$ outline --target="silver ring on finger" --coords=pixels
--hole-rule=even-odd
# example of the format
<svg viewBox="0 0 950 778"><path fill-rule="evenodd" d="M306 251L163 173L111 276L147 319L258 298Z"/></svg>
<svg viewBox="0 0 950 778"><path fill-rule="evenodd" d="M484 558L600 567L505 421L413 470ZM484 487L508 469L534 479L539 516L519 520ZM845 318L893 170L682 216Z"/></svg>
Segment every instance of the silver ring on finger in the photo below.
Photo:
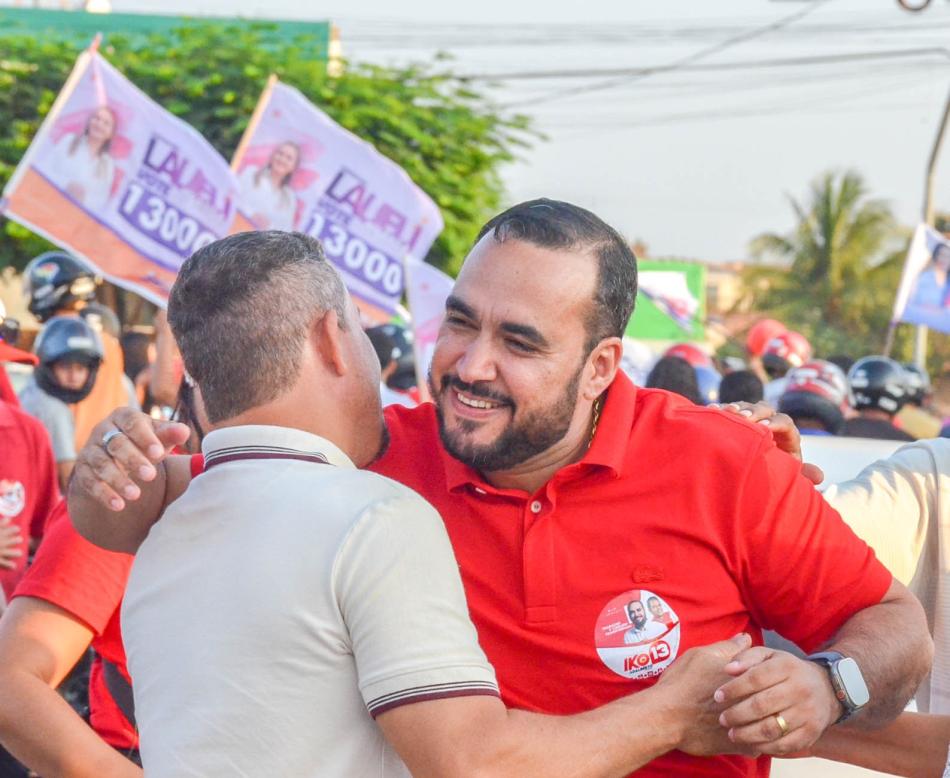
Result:
<svg viewBox="0 0 950 778"><path fill-rule="evenodd" d="M101 446L110 457L112 456L109 450L109 443L116 438L126 434L120 429L116 427L103 434L100 443Z"/></svg>

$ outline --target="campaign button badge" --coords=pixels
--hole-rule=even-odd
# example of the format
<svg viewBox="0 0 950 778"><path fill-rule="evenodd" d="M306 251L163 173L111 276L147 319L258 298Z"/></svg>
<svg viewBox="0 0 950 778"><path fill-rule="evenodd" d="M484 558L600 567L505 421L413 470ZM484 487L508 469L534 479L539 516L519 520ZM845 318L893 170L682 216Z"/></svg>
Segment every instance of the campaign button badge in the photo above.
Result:
<svg viewBox="0 0 950 778"><path fill-rule="evenodd" d="M677 657L680 643L681 629L679 618L673 609L658 593L645 589L634 589L612 598L602 611L596 623L594 639L597 652L604 664L618 675L632 679L643 679L657 676Z"/></svg>

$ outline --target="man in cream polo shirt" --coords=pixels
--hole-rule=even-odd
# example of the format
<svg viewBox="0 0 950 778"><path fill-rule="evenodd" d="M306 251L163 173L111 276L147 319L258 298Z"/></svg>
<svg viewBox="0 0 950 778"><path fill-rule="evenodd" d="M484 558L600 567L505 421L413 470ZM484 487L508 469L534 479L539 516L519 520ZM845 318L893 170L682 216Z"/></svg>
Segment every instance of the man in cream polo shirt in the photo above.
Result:
<svg viewBox="0 0 950 778"><path fill-rule="evenodd" d="M422 775L621 775L674 748L702 755L730 748L713 697L729 660L751 643L747 634L685 653L652 688L576 716L551 717L505 709L470 620L455 560L440 516L421 498L403 485L358 468L374 459L384 442L378 363L353 305L317 242L302 234L271 231L236 234L202 249L184 264L170 296L169 318L187 369L202 392L210 432L204 440L205 470L165 512L137 553L122 612L122 628L133 684L143 763L148 776L355 776ZM100 444L113 456L132 444L118 428L104 434Z"/></svg>

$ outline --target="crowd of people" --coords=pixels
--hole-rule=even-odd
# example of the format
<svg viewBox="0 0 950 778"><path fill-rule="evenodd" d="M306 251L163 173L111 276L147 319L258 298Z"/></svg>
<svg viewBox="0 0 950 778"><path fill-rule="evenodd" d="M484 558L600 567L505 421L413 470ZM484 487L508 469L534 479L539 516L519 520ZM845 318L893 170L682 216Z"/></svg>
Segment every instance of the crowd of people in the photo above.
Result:
<svg viewBox="0 0 950 778"><path fill-rule="evenodd" d="M754 404L763 401L790 417L803 435L839 436L904 441L950 436L950 426L933 404L933 390L927 370L913 363L902 364L883 355L868 355L856 360L838 354L825 359L815 358L807 338L772 319L762 319L751 328L746 339L747 361L730 358L718 371L713 357L700 346L688 342L671 346L653 366L644 385L675 392L700 405L715 405L742 402Z"/></svg>
<svg viewBox="0 0 950 778"><path fill-rule="evenodd" d="M406 332L391 324L364 330L358 309L316 239L274 229L233 235L200 249L183 265L152 337L122 327L96 300L96 273L66 253L43 254L25 270L31 311L43 325L30 354L17 348L15 324L0 325L0 360L35 365L17 399L0 370L0 576L6 598L0 628L0 775L89 776L270 775L768 775L771 756L818 755L906 775L942 775L950 739L950 579L943 517L950 508L950 447L931 412L927 374L884 358L814 360L808 341L774 321L762 320L748 332L746 364L719 364L695 344L677 344L658 360L641 388L622 372L623 337L636 297L636 258L620 235L590 211L556 200L519 203L485 224L449 296L422 403ZM847 435L909 440L911 444L820 496L800 458L800 434ZM76 710L56 689L91 649L87 711ZM763 644L763 630L774 630L802 649L797 654ZM919 714L901 713L915 694Z"/></svg>

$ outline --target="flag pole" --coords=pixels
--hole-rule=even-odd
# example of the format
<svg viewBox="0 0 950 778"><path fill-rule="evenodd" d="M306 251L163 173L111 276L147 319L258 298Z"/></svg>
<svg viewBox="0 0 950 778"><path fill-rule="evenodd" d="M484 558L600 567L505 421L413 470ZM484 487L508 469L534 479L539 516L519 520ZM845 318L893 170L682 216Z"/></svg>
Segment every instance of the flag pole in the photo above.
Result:
<svg viewBox="0 0 950 778"><path fill-rule="evenodd" d="M232 170L236 173L248 145L262 118L274 87L278 81L277 74L271 74L261 95L238 145L232 157L231 166Z"/></svg>

